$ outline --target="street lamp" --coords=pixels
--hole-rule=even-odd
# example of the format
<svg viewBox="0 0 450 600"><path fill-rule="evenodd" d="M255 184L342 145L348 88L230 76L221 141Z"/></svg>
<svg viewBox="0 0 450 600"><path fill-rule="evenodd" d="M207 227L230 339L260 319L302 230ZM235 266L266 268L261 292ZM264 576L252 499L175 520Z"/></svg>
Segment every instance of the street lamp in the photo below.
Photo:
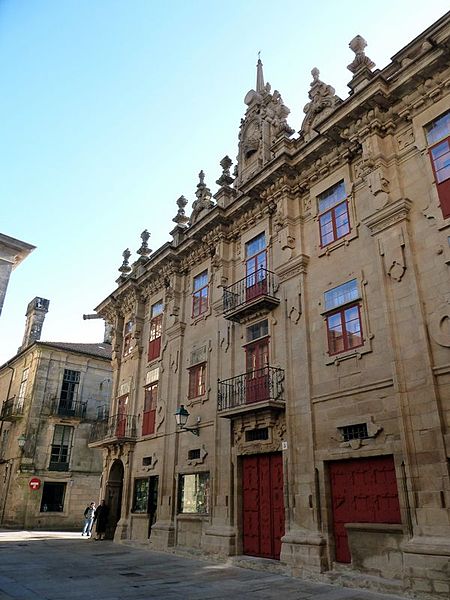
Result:
<svg viewBox="0 0 450 600"><path fill-rule="evenodd" d="M25 445L27 440L24 434L21 434L18 438L18 442L19 448L23 451Z"/></svg>
<svg viewBox="0 0 450 600"><path fill-rule="evenodd" d="M176 423L180 430L189 431L195 435L199 437L199 428L186 427L186 423L189 416L189 413L184 406L185 405L180 405L174 414L176 419Z"/></svg>

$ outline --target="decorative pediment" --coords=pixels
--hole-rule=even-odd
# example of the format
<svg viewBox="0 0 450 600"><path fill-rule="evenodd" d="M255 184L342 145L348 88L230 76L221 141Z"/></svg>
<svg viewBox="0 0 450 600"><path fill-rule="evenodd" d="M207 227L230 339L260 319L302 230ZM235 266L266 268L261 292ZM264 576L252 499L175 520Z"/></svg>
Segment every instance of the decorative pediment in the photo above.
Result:
<svg viewBox="0 0 450 600"><path fill-rule="evenodd" d="M300 133L305 141L308 141L318 135L313 129L330 114L334 111L334 109L343 102L335 93L335 89L331 86L326 84L319 79L320 72L317 68L313 68L311 72L314 80L310 83L311 88L308 94L310 101L303 109L305 116L299 133Z"/></svg>

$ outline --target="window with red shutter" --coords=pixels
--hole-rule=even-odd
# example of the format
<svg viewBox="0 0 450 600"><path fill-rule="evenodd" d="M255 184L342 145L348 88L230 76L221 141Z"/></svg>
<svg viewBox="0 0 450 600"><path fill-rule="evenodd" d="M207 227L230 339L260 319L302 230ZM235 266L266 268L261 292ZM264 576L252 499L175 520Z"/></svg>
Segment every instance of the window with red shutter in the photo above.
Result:
<svg viewBox="0 0 450 600"><path fill-rule="evenodd" d="M195 398L201 396L205 393L205 385L206 365L207 364L203 363L190 368L189 373L189 398Z"/></svg>
<svg viewBox="0 0 450 600"><path fill-rule="evenodd" d="M363 345L361 318L361 314L359 302L355 302L359 297L357 280L353 280L324 293L325 303L328 344L328 351L331 356Z"/></svg>
<svg viewBox="0 0 450 600"><path fill-rule="evenodd" d="M318 197L319 221L321 246L324 247L341 238L350 232L350 226L349 215L344 182L343 180L326 191Z"/></svg>
<svg viewBox="0 0 450 600"><path fill-rule="evenodd" d="M195 277L193 281L193 293L192 316L194 318L199 316L207 311L208 307L208 271L204 271Z"/></svg>
<svg viewBox="0 0 450 600"><path fill-rule="evenodd" d="M145 388L144 393L144 406L142 426L142 435L149 435L155 433L155 428L156 412L158 392L158 380Z"/></svg>
<svg viewBox="0 0 450 600"><path fill-rule="evenodd" d="M431 122L426 128L425 127L430 158L433 170L436 187L444 219L450 217L450 111Z"/></svg>
<svg viewBox="0 0 450 600"><path fill-rule="evenodd" d="M160 301L152 306L151 311L150 332L149 336L148 357L148 361L154 360L160 356L161 347L163 307L163 302Z"/></svg>

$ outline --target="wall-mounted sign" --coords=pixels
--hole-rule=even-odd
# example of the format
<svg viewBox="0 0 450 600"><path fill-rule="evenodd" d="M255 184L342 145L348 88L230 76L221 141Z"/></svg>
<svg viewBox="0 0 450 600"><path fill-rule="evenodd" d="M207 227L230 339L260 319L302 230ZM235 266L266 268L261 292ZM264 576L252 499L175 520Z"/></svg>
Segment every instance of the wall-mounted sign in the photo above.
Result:
<svg viewBox="0 0 450 600"><path fill-rule="evenodd" d="M34 477L30 479L29 484L28 484L31 490L37 490L39 489L41 485L41 481L39 478L35 477Z"/></svg>

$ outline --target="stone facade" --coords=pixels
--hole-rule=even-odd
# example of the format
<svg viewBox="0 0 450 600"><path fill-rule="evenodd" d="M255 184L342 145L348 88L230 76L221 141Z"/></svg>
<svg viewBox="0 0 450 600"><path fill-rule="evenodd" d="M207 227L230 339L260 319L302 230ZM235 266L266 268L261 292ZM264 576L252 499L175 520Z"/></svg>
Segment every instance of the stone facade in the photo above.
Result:
<svg viewBox="0 0 450 600"><path fill-rule="evenodd" d="M92 432L91 447L104 448L103 494L111 506L110 534L116 540L135 539L159 550L176 546L219 555L248 554L279 559L293 574L448 598L450 569L450 419L449 300L450 224L444 188L449 175L444 166L441 185L429 156L431 123L446 119L450 108L449 21L448 14L394 56L388 67L375 71L360 35L349 44L354 53L349 97L342 101L314 68L303 124L296 137L287 122L289 111L279 93L263 82L262 64L258 60L256 89L246 95L247 110L240 127L237 167L225 156L217 193L213 196L201 171L190 216L185 213L186 198L180 197L171 241L152 254L144 231L138 259L130 265L131 253L126 249L117 288L96 310L113 326L113 379L111 417Z"/></svg>
<svg viewBox="0 0 450 600"><path fill-rule="evenodd" d="M89 502L98 500L102 463L101 453L88 447L89 436L93 422L104 413L110 395L111 383L110 346L102 344L47 343L35 341L0 368L0 398L2 402L0 417L0 522L2 527L55 530L81 529L84 509ZM36 478L41 481L38 489L31 489L29 483Z"/></svg>

